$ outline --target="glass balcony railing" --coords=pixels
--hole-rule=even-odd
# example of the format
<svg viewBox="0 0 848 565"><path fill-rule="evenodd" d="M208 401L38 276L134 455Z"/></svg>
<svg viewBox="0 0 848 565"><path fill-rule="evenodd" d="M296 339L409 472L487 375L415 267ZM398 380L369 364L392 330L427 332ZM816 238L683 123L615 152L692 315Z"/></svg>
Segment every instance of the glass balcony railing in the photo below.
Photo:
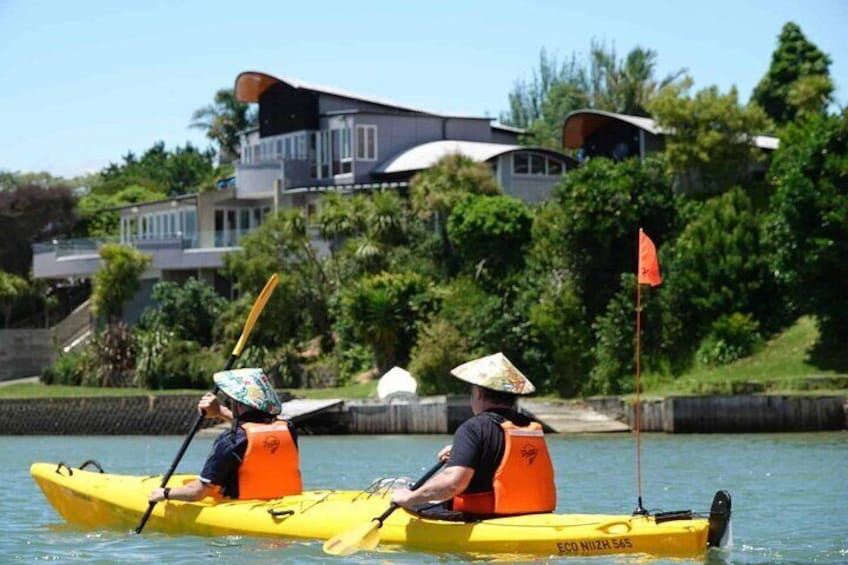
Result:
<svg viewBox="0 0 848 565"><path fill-rule="evenodd" d="M251 228L246 230L204 231L188 234L174 234L156 237L128 237L81 238L58 240L33 244L34 255L56 252L56 258L97 254L100 248L107 243L119 243L130 246L149 253L157 250L172 249L209 249L238 247L242 237L257 228ZM312 225L307 227L307 232L311 240L320 240L320 231L318 226Z"/></svg>

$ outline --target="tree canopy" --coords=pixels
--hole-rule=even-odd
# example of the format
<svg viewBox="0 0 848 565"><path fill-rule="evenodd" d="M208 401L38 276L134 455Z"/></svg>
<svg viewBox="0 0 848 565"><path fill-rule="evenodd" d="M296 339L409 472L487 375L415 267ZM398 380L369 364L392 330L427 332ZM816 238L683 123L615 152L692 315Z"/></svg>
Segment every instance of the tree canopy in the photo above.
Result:
<svg viewBox="0 0 848 565"><path fill-rule="evenodd" d="M258 121L257 112L248 105L237 101L234 90L229 88L221 88L215 94L213 103L198 109L192 115L190 127L198 128L205 131L207 137L217 143L219 150L218 156L220 163L229 163L239 158L239 133L244 130L256 125Z"/></svg>
<svg viewBox="0 0 848 565"><path fill-rule="evenodd" d="M754 89L750 100L760 105L775 123L782 125L794 120L798 113L821 113L825 111L831 99L833 85L828 71L832 60L804 35L799 26L793 22L786 22L778 38L778 45L772 55L769 69Z"/></svg>

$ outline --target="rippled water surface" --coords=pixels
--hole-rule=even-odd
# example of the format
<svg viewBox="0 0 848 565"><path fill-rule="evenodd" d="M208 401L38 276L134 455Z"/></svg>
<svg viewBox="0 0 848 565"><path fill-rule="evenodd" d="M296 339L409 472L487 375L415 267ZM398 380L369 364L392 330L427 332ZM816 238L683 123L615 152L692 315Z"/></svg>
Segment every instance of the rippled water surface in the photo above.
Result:
<svg viewBox="0 0 848 565"><path fill-rule="evenodd" d="M717 488L728 489L733 497L733 547L729 552L706 556L707 563L759 564L782 563L848 563L848 433L756 435L643 435L643 498L647 509L706 511ZM49 506L27 471L35 461L64 461L75 466L90 458L98 460L109 473L160 474L166 470L182 441L182 437L0 437L0 468L3 488L0 503L0 564L45 561L97 563L445 563L473 561L471 556L459 554L441 555L387 549L336 560L324 555L319 542L304 543L239 537L209 538L189 536L174 537L147 531L139 537L122 531L84 531L68 526ZM302 466L306 488L362 489L379 477L418 476L434 462L434 452L450 441L448 436L328 436L301 438ZM551 436L549 441L558 476L559 512L630 513L636 502L634 443L629 435ZM534 562L559 561L571 564L704 563L700 561L665 561L635 556L626 557L538 559ZM211 445L211 438L196 438L181 463L179 472L197 472ZM500 561L516 562L513 556L500 556Z"/></svg>

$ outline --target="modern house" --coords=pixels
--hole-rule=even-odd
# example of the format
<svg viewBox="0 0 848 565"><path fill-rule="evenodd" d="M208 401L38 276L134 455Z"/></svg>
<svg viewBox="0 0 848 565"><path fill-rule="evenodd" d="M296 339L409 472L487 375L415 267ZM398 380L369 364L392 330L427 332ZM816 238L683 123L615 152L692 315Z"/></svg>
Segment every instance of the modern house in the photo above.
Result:
<svg viewBox="0 0 848 565"><path fill-rule="evenodd" d="M158 280L182 281L193 275L213 285L223 294L230 292L230 282L219 273L223 255L237 249L240 236L257 228L273 210L292 207L304 210L308 223L314 221L322 194L328 191L347 193L388 189L404 191L413 175L433 165L440 157L457 152L489 165L506 194L531 203L545 201L563 174L577 163L559 151L518 145L520 130L492 123L492 118L444 115L256 72L243 72L235 80L235 92L239 101L258 104L259 126L241 134L241 158L236 164L235 183L225 183L216 190L120 208L120 235L115 239L152 255L151 267L143 276L143 289L124 314L132 322L147 302L153 285ZM34 251L34 276L38 278L89 278L99 266L98 248L104 241L72 240L37 244ZM325 243L315 239L319 248Z"/></svg>
<svg viewBox="0 0 848 565"><path fill-rule="evenodd" d="M445 115L257 72L243 72L236 78L235 90L238 101L259 104L259 126L242 134L241 159L237 165L236 182L239 198L272 201L279 206L305 208L309 219L317 208L321 193L328 191L346 192L405 187L414 174L431 166L444 155L457 152L489 164L506 194L532 203L545 201L562 174L577 163L565 155L548 149L520 146L518 140L521 130L491 123L492 118Z"/></svg>
<svg viewBox="0 0 848 565"><path fill-rule="evenodd" d="M620 160L632 157L644 159L647 154L664 149L666 136L674 134L657 125L656 121L650 118L590 109L584 109L569 113L563 125L562 133L563 147L576 151L581 160L597 156ZM767 155L779 147L779 140L776 136L756 135L749 141ZM768 159L751 163L750 173L755 176L762 176L768 168Z"/></svg>

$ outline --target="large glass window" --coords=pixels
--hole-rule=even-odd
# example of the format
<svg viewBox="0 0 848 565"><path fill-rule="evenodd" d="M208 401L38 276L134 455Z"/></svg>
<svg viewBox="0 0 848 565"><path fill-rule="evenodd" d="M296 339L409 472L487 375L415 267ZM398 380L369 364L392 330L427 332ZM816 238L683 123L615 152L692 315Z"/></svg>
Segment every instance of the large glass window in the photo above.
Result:
<svg viewBox="0 0 848 565"><path fill-rule="evenodd" d="M359 160L372 161L377 159L377 126L373 125L356 125L355 149L356 159Z"/></svg>
<svg viewBox="0 0 848 565"><path fill-rule="evenodd" d="M564 173L564 164L559 160L539 154L526 152L519 152L512 155L513 163L513 174L518 175L547 175L558 176Z"/></svg>
<svg viewBox="0 0 848 565"><path fill-rule="evenodd" d="M333 173L335 175L350 173L352 169L350 130L349 128L331 129L331 145Z"/></svg>

